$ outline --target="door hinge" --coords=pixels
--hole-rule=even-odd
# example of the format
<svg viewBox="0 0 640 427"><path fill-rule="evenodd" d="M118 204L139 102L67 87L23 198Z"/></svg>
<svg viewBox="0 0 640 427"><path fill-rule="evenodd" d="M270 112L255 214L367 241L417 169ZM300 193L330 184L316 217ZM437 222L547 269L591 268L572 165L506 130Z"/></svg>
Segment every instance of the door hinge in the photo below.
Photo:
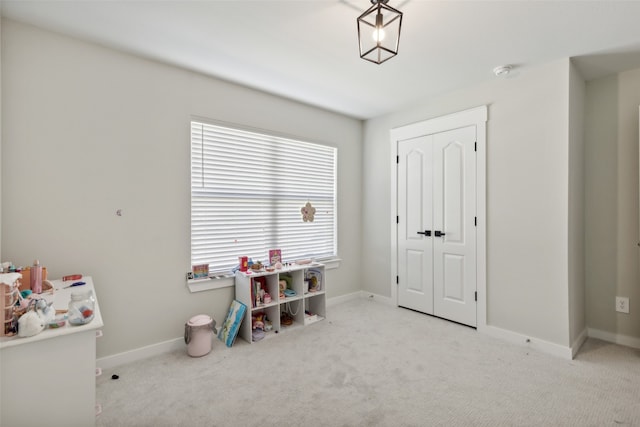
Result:
<svg viewBox="0 0 640 427"><path fill-rule="evenodd" d="M477 142L474 142L474 151L477 152Z"/></svg>
<svg viewBox="0 0 640 427"><path fill-rule="evenodd" d="M474 226L477 226L477 217L474 217Z"/></svg>
<svg viewBox="0 0 640 427"><path fill-rule="evenodd" d="M399 276L396 276L396 284L399 284Z"/></svg>
<svg viewBox="0 0 640 427"><path fill-rule="evenodd" d="M477 291L474 292L475 296L474 294L475 300L477 303Z"/></svg>
<svg viewBox="0 0 640 427"><path fill-rule="evenodd" d="M399 164L399 155L397 155L396 159L396 163Z"/></svg>
<svg viewBox="0 0 640 427"><path fill-rule="evenodd" d="M399 216L397 216L396 219L396 223L399 224Z"/></svg>

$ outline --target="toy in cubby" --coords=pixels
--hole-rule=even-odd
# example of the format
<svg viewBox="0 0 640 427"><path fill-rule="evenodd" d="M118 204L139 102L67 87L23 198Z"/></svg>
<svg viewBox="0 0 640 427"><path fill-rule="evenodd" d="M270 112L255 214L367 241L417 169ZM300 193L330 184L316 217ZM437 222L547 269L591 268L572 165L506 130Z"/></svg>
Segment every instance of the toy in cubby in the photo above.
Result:
<svg viewBox="0 0 640 427"><path fill-rule="evenodd" d="M279 296L281 300L282 300L288 297L292 297L297 295L294 284L295 280L293 276L289 274L281 274L279 277Z"/></svg>
<svg viewBox="0 0 640 427"><path fill-rule="evenodd" d="M307 292L316 292L322 290L322 272L318 269L310 269L306 271L305 277L305 281L308 285Z"/></svg>
<svg viewBox="0 0 640 427"><path fill-rule="evenodd" d="M258 312L252 312L252 341L258 341L264 338L266 332L272 331L272 323L264 312L260 311Z"/></svg>

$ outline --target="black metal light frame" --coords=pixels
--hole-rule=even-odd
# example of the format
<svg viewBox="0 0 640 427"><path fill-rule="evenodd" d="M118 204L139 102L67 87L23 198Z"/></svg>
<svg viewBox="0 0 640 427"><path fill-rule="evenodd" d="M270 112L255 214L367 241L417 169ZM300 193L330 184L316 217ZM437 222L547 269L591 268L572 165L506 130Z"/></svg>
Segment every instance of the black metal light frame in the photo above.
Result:
<svg viewBox="0 0 640 427"><path fill-rule="evenodd" d="M357 18L359 49L361 58L374 63L380 64L397 55L403 14L396 9L387 5L389 0L371 0L372 6ZM385 41L379 38L374 36L375 32L383 29L385 33L389 33L388 38L385 34Z"/></svg>

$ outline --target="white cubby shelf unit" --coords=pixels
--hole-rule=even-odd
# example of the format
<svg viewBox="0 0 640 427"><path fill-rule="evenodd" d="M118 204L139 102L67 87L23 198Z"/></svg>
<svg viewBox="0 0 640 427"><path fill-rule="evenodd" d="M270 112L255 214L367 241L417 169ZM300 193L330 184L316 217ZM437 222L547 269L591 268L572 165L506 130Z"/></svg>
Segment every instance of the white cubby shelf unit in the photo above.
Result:
<svg viewBox="0 0 640 427"><path fill-rule="evenodd" d="M253 323L252 318L262 315L271 323L271 328L265 328L264 339L301 327L313 324L326 318L325 265L317 263L311 263L302 265L294 264L273 271L245 272L236 271L235 280L235 296L237 300L245 304L247 308L239 332L240 337L252 344ZM256 301L256 295L261 287L271 296L271 302ZM286 282L286 288L295 292L295 295L280 296L280 281ZM280 320L284 313L284 317L290 317L290 326L286 320ZM287 294L293 294L290 290Z"/></svg>

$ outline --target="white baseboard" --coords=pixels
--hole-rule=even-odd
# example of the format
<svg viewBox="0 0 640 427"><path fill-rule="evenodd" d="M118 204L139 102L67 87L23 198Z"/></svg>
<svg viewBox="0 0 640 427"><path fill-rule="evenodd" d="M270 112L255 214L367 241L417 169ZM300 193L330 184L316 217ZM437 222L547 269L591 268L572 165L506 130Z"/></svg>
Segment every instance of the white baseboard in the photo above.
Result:
<svg viewBox="0 0 640 427"><path fill-rule="evenodd" d="M493 326L478 327L479 332L516 344L569 360L575 356L587 337L591 337L626 346L640 349L640 339L590 328L584 330L573 343L571 347L567 347ZM168 352L185 348L184 339L181 337L101 358L97 359L97 365L104 369L108 369ZM327 299L327 306L331 306L355 299L362 298L369 298L386 305L395 306L391 298L364 291L358 291L352 293Z"/></svg>
<svg viewBox="0 0 640 427"><path fill-rule="evenodd" d="M176 350L185 349L184 337L178 338L146 346L109 356L97 359L96 365L103 369L109 369L129 363L165 353Z"/></svg>
<svg viewBox="0 0 640 427"><path fill-rule="evenodd" d="M332 306L338 304L355 299L360 298L362 292L358 291L351 293L335 297L327 298L327 306Z"/></svg>
<svg viewBox="0 0 640 427"><path fill-rule="evenodd" d="M396 306L393 302L391 297L382 296L380 295L365 291L361 291L361 293L360 297L363 298L367 299L371 299L389 306Z"/></svg>
<svg viewBox="0 0 640 427"><path fill-rule="evenodd" d="M175 350L185 349L184 337L169 340L109 356L104 357L97 359L97 366L103 369L109 369L129 363L141 360ZM371 295L359 291L352 293L327 299L327 306L333 305L359 298ZM385 297L375 296L376 300L383 301Z"/></svg>
<svg viewBox="0 0 640 427"><path fill-rule="evenodd" d="M327 306L331 306L355 299L371 299L384 304L392 306L396 306L393 303L391 298L365 291L356 291L348 294L336 297L328 298L327 301Z"/></svg>
<svg viewBox="0 0 640 427"><path fill-rule="evenodd" d="M566 359L571 360L573 355L572 352L572 348L553 343L543 340L493 326L484 326L486 327L479 328L478 331L497 338L542 352Z"/></svg>
<svg viewBox="0 0 640 427"><path fill-rule="evenodd" d="M621 345L638 349L640 349L640 338L632 337L624 335L600 330L591 328L588 328L588 336Z"/></svg>
<svg viewBox="0 0 640 427"><path fill-rule="evenodd" d="M536 338L530 337L511 331L492 326L479 326L477 330L482 333L516 344L524 346L549 354L559 357L571 360L580 347L587 338L587 333L586 328L579 336L571 347L567 347ZM370 292L361 291L360 298L371 298L378 302L392 306L397 306L390 297L381 296Z"/></svg>

